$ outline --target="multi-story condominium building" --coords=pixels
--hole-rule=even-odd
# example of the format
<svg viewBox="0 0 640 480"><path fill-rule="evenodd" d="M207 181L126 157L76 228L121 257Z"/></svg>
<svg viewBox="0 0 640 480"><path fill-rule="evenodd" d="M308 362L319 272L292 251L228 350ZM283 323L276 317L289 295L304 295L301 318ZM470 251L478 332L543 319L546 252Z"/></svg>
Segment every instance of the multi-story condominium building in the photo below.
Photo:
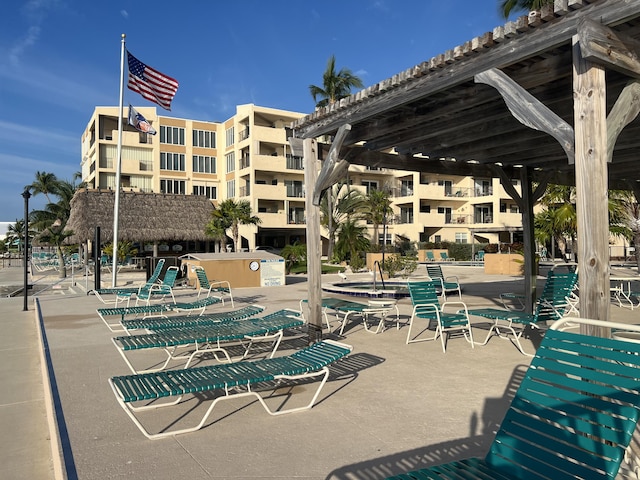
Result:
<svg viewBox="0 0 640 480"><path fill-rule="evenodd" d="M246 104L238 106L234 116L223 122L210 122L159 116L154 106L136 108L153 126L158 133L154 136L137 131L125 124L122 140L121 186L125 189L186 195L205 195L215 204L227 198L247 199L262 223L257 226L241 226L242 247L250 249L260 246L282 247L297 240L304 242L306 237L303 161L292 154L287 140L292 134L290 124L304 114ZM387 244L399 236L415 241L445 241L466 243L474 241L498 243L520 240L521 218L516 204L506 193L497 179L453 176L373 168L354 165L349 169L349 184L365 193L372 189L386 188L391 192L393 213L388 220L386 231ZM96 107L82 138L82 178L89 188L115 188L118 127L118 107ZM384 238L380 227L380 241Z"/></svg>

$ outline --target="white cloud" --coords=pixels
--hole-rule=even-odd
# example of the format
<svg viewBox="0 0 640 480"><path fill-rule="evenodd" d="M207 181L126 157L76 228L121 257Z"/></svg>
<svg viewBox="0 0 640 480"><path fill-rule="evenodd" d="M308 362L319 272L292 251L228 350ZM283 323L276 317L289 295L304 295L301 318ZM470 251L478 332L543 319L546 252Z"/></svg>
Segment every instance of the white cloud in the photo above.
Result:
<svg viewBox="0 0 640 480"><path fill-rule="evenodd" d="M121 16L126 19L130 18L129 17L129 13L125 10L124 9L120 11Z"/></svg>
<svg viewBox="0 0 640 480"><path fill-rule="evenodd" d="M78 155L80 146L79 134L65 133L39 127L0 120L0 142L5 146L12 143L19 143L24 146L27 138L29 147L45 147L50 150L54 150L63 153ZM10 165L3 160L2 165Z"/></svg>
<svg viewBox="0 0 640 480"><path fill-rule="evenodd" d="M25 17L29 24L24 35L15 42L9 49L9 61L14 66L18 64L25 50L38 42L42 30L41 28L49 12L54 9L58 8L62 3L57 0L30 0L24 6L22 10Z"/></svg>

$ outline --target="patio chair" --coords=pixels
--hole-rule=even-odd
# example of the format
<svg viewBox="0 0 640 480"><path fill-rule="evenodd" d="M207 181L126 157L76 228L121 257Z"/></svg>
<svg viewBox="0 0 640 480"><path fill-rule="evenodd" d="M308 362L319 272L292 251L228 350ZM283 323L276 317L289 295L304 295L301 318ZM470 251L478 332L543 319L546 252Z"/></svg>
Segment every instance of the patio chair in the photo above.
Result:
<svg viewBox="0 0 640 480"><path fill-rule="evenodd" d="M166 271L163 279L161 283L147 283L140 288L136 295L136 305L139 305L142 300L148 305L152 299L163 300L168 294L174 303L176 303L173 291L179 271L178 266L169 266Z"/></svg>
<svg viewBox="0 0 640 480"><path fill-rule="evenodd" d="M224 305L224 298L229 297L233 309L234 305L234 302L229 281L209 281L204 268L196 265L195 270L198 282L198 299L203 291L207 292L206 296L208 297L213 291L218 297L222 298Z"/></svg>
<svg viewBox="0 0 640 480"><path fill-rule="evenodd" d="M591 479L612 479L616 477L638 423L640 399L640 343L599 337L564 331L566 319L553 324L545 336L520 385L485 457L460 460L390 477L389 480L456 478L497 479L552 479L556 480ZM640 327L595 320L571 318L567 321L607 328L618 328L640 332Z"/></svg>
<svg viewBox="0 0 640 480"><path fill-rule="evenodd" d="M410 280L407 283L413 306L413 310L409 324L409 328L406 341L407 344L417 342L435 340L440 336L443 352L446 352L446 345L448 337L451 333L463 333L466 340L471 343L471 347L474 348L472 329L468 314L466 313L467 307L463 302L445 302L440 306L437 288L441 285L439 281L429 280ZM412 329L416 319L427 319L428 326L412 338ZM420 338L420 334L430 327L432 320L437 323L433 337L427 338ZM456 313L445 312L445 308L451 305L462 305L463 309Z"/></svg>
<svg viewBox="0 0 640 480"><path fill-rule="evenodd" d="M156 439L199 430L205 423L218 402L250 396L256 397L270 415L278 415L310 409L314 404L329 376L329 365L347 356L352 350L352 346L328 340L324 340L287 356L250 361L244 361L232 364L223 364L145 374L112 377L109 382L117 401L139 430L149 439ZM213 400L198 424L192 427L175 430L164 430L158 433L150 433L138 418L139 412L180 404L184 396L196 395L200 401ZM286 390L284 399L275 391L288 383L308 382L319 377L319 383L309 403L298 407L284 408L287 396L296 396L308 389ZM276 410L272 410L265 401L261 393L269 386L279 406ZM157 401L165 396L171 401L161 403Z"/></svg>
<svg viewBox="0 0 640 480"><path fill-rule="evenodd" d="M444 276L442 269L440 265L426 265L427 274L432 280L440 282L440 294L445 301L447 293L457 292L459 299L462 300L460 283L457 276Z"/></svg>
<svg viewBox="0 0 640 480"><path fill-rule="evenodd" d="M97 313L106 326L113 332L125 330L122 323L127 315L132 315L136 317L140 315L146 316L157 315L172 311L175 312L189 312L193 313L199 311L201 315L208 306L221 302L220 298L211 296L203 299L198 299L191 302L159 303L126 307L104 308L97 309ZM110 316L121 316L120 321L116 323L109 322L106 318Z"/></svg>
<svg viewBox="0 0 640 480"><path fill-rule="evenodd" d="M394 307L396 311L396 325L399 330L399 311L395 299L373 300L366 304L336 298L326 297L321 300L322 314L328 329L331 333L331 326L328 317L327 310L333 310L337 319L341 324L339 335L342 335L346 324L350 317L357 316L362 316L365 330L374 333L378 333L384 329L384 324L387 315ZM369 327L368 322L368 316L380 315L380 319L375 330ZM300 313L304 319L303 306L309 301L304 299L300 301ZM342 313L342 318L339 317Z"/></svg>
<svg viewBox="0 0 640 480"><path fill-rule="evenodd" d="M475 261L484 262L484 257L485 253L484 250L477 251L474 257Z"/></svg>
<svg viewBox="0 0 640 480"><path fill-rule="evenodd" d="M159 316L148 316L142 319L122 320L121 325L126 331L139 330L151 330L156 331L165 328L172 328L190 326L205 325L234 320L239 320L251 317L264 311L266 308L260 305L253 304L232 311L211 313L193 316L194 315L175 315L169 316L162 314Z"/></svg>
<svg viewBox="0 0 640 480"><path fill-rule="evenodd" d="M426 260L431 262L435 262L436 260L433 251L427 250L425 254L426 254Z"/></svg>
<svg viewBox="0 0 640 480"><path fill-rule="evenodd" d="M305 323L295 310L284 309L263 317L247 318L239 320L211 321L202 324L181 326L157 329L150 333L115 337L111 340L133 373L146 373L164 370L171 361L185 362L184 368L188 368L194 358L205 354L212 355L215 360L231 363L232 359L228 349L230 342L240 343L243 351L241 358L245 359L255 342L273 341L269 358L274 356L286 329L297 328ZM129 352L161 348L167 356L161 365L144 370L139 370L134 367L128 356Z"/></svg>
<svg viewBox="0 0 640 480"><path fill-rule="evenodd" d="M117 307L117 303L126 301L128 306L132 295L136 294L142 287L149 287L157 282L163 268L166 259L159 259L154 270L148 280L143 285L132 287L121 287L98 289L89 290L86 295L93 294L103 303L107 304L114 303ZM107 301L102 295L116 295L115 300L113 301Z"/></svg>
<svg viewBox="0 0 640 480"><path fill-rule="evenodd" d="M520 342L521 337L527 327L542 329L547 326L547 322L557 320L563 317L566 311L570 307L569 298L577 282L577 272L557 273L552 270L548 274L541 294L536 303L534 313L530 314L522 311L493 308L476 309L468 310L468 314L494 320L485 340L481 345L486 345L494 334L502 338L511 338L516 347L523 355L534 356L525 352Z"/></svg>
<svg viewBox="0 0 640 480"><path fill-rule="evenodd" d="M440 256L443 261L455 261L455 258L449 257L448 252L440 252Z"/></svg>

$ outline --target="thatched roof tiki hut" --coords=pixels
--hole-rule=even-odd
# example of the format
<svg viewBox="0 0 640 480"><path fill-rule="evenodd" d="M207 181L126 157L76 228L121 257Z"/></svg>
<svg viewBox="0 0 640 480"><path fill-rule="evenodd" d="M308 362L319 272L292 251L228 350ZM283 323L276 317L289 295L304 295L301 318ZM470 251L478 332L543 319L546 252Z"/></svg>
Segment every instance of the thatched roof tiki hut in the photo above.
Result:
<svg viewBox="0 0 640 480"><path fill-rule="evenodd" d="M535 297L532 207L548 182L576 186L577 196L580 311L581 317L609 320L609 272L607 188L632 189L640 199L640 169L637 164L640 133L640 10L639 0L556 0L549 5L410 68L294 122L293 131L305 159L307 192L330 187L349 164L466 176L498 178L522 211L524 236L527 307L531 309ZM311 322L321 327L319 275L319 248L312 233L308 234ZM315 139L331 136L333 155L325 156ZM307 202L308 229L318 218L318 208ZM326 158L316 186L317 159ZM521 194L512 187L514 181L522 184ZM593 333L608 335L604 329Z"/></svg>
<svg viewBox="0 0 640 480"><path fill-rule="evenodd" d="M175 195L151 193L121 192L119 214L118 241L154 242L163 241L204 241L208 239L204 232L205 226L210 220L214 207L206 197L191 195ZM97 225L101 228L101 238L108 242L113 240L113 216L115 192L111 190L94 190L80 189L74 196L71 202L71 214L67 227L75 233L70 240L76 243L84 243L93 239Z"/></svg>

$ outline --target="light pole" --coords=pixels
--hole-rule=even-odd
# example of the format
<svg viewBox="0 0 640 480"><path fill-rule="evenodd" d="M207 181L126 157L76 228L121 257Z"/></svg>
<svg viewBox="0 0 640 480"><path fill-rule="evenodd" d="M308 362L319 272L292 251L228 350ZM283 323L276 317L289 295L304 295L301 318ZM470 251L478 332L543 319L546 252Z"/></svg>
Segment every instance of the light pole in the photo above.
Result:
<svg viewBox="0 0 640 480"><path fill-rule="evenodd" d="M23 262L24 273L23 280L23 292L24 296L23 311L28 311L28 261L29 239L29 223L28 219L29 209L29 199L31 195L28 187L25 188L22 194L24 201L24 239Z"/></svg>

